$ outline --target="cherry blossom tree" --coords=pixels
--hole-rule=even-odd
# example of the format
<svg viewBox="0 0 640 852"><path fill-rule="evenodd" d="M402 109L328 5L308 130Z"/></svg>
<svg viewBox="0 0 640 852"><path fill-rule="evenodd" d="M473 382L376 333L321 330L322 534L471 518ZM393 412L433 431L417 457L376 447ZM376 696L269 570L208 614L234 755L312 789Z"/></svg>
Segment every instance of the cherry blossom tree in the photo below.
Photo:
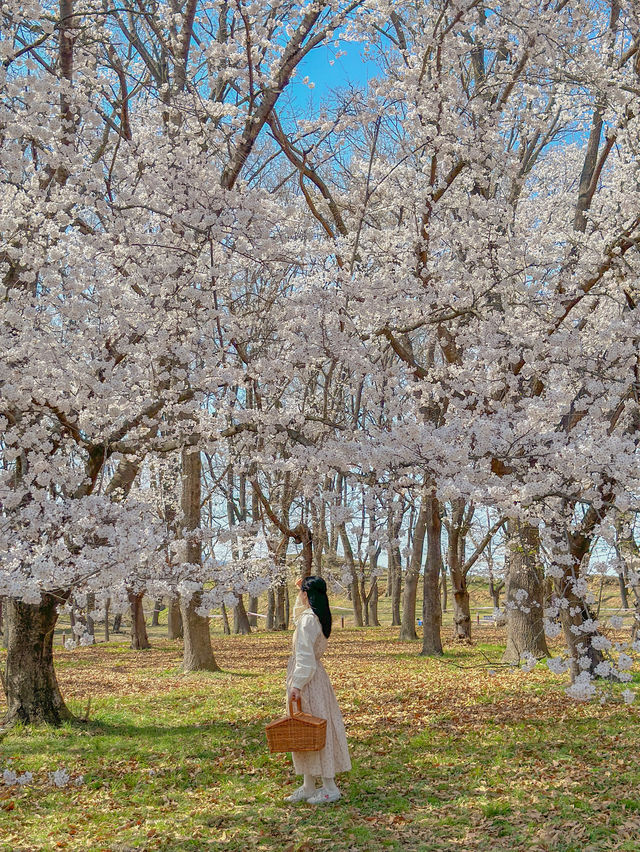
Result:
<svg viewBox="0 0 640 852"><path fill-rule="evenodd" d="M538 536L552 535L560 614L575 677L589 684L602 656L585 653L591 633L603 644L585 603L580 567L594 536L604 534L615 513L637 507L638 360L636 271L640 220L636 214L638 19L634 3L506 2L491 7L471 1L394 5L393 13L378 19L370 32L370 47L382 72L334 120L349 148L338 157L325 120L303 124L296 139L285 135L273 116L269 126L297 175L303 197L334 266L294 294L299 311L313 317L303 328L296 355L307 364L331 353L350 366L344 379L366 375L361 404L370 411L385 405L385 422L373 418L349 440L337 433L331 443L335 467L361 476L370 471L421 469L434 479L437 501L473 500L511 519L512 552L529 554L526 560L511 559L509 631L519 657L543 654L541 581L529 582L539 573ZM397 359L392 367L384 356L390 351Z"/></svg>
<svg viewBox="0 0 640 852"><path fill-rule="evenodd" d="M282 252L283 210L264 191L237 185L269 115L303 57L337 28L360 3L189 3L140 10L134 4L115 7L61 0L60 6L8 3L2 9L1 167L4 175L2 202L2 415L4 468L0 485L2 509L3 593L11 598L10 614L24 607L19 630L10 629L6 683L10 716L57 722L67 712L60 702L50 655L57 605L90 573L96 587L107 588L135 571L132 540L154 550L163 542L151 533L153 510L125 500L147 454L198 446L205 436L216 436L225 419L225 393L244 373L236 341L243 342L244 319L233 309L248 268L272 262L272 280L291 263ZM189 532L184 564L194 566L196 584L203 579L193 532ZM198 645L209 642L196 609L186 611L198 631ZM186 529L198 528L200 520L184 507ZM25 668L23 656L41 645L45 650ZM106 463L118 463L109 482ZM195 493L195 483L185 481L183 491ZM17 679L17 667L31 675Z"/></svg>
<svg viewBox="0 0 640 852"><path fill-rule="evenodd" d="M632 0L506 0L490 7L481 0L312 2L227 0L107 8L90 0L60 0L60 4L7 2L0 12L0 258L1 594L11 599L6 685L11 717L58 721L68 713L57 688L50 649L59 606L76 593L102 600L145 588L181 597L187 665L214 667L206 612L227 595L247 592L248 546L230 567L213 564L210 532L202 527L202 451L219 456L252 492L251 532L260 514L269 533L302 547L305 571L320 569L342 549L357 622L363 624L364 573L381 546L395 554L403 528L393 498L416 502L405 574L403 629L415 636L415 596L420 573L424 572L424 653L439 653L443 524L446 520L458 631L469 635L465 577L480 551L464 549L471 506L489 509L509 536L507 594L509 655L527 662L546 653L543 630L562 629L568 650L555 667L570 669L575 697L589 697L598 674L628 680L627 647L615 647L591 612L583 569L596 537L614 543L639 509L638 124L640 21ZM281 100L306 54L335 37L366 45L375 79L326 97L316 113L297 115ZM180 508L170 525L160 522L148 471L165 453L181 459ZM542 565L555 582L554 604L543 613ZM228 540L250 529L245 511Z"/></svg>

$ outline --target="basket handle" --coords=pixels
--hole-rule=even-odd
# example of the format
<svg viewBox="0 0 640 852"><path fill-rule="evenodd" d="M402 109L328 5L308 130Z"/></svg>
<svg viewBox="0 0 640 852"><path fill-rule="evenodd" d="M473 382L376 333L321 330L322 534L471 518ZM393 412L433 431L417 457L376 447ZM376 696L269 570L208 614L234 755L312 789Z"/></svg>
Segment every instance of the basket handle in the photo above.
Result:
<svg viewBox="0 0 640 852"><path fill-rule="evenodd" d="M301 706L301 702L300 698L293 699L289 697L289 715L292 716L302 713ZM298 705L297 713L294 713L294 703Z"/></svg>

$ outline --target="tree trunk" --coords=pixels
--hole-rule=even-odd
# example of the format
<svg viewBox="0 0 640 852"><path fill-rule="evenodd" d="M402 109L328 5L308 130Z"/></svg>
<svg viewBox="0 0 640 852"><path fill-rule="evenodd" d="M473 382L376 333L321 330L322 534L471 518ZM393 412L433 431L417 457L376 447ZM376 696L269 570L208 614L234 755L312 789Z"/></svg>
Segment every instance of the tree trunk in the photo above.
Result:
<svg viewBox="0 0 640 852"><path fill-rule="evenodd" d="M237 603L234 609L234 633L237 634L247 635L251 633L251 629L247 613L244 605L243 596L239 594Z"/></svg>
<svg viewBox="0 0 640 852"><path fill-rule="evenodd" d="M504 587L505 583L501 581L497 584L492 576L489 581L489 592L492 599L493 605L495 610L499 610L500 593Z"/></svg>
<svg viewBox="0 0 640 852"><path fill-rule="evenodd" d="M214 657L211 644L209 619L195 612L201 604L202 592L195 592L187 604L182 596L180 603L182 619L184 627L184 650L182 668L183 672L202 671L221 671Z"/></svg>
<svg viewBox="0 0 640 852"><path fill-rule="evenodd" d="M48 723L56 726L73 717L65 704L60 692L53 664L53 638L58 615L56 598L50 594L43 594L40 604L27 604L8 598L6 626L8 634L8 646L4 685L7 703L7 711L4 721L6 725L20 720L26 724Z"/></svg>
<svg viewBox="0 0 640 852"><path fill-rule="evenodd" d="M470 599L466 580L463 576L460 586L453 589L453 613L454 637L458 640L466 642L471 642L471 628Z"/></svg>
<svg viewBox="0 0 640 852"><path fill-rule="evenodd" d="M183 629L182 614L181 616L179 596L176 596L169 601L168 608L168 638L171 640L182 639L184 634Z"/></svg>
<svg viewBox="0 0 640 852"><path fill-rule="evenodd" d="M2 648L8 648L8 632L9 628L8 621L8 604L9 598L5 597L0 598L0 603L2 607L3 618L2 627Z"/></svg>
<svg viewBox="0 0 640 852"><path fill-rule="evenodd" d="M404 588L402 599L402 617L399 640L412 640L417 639L416 624L416 606L417 590L424 547L428 513L427 506L427 499L423 495L414 530L412 551L405 575Z"/></svg>
<svg viewBox="0 0 640 852"><path fill-rule="evenodd" d="M368 596L366 590L366 581L363 575L360 578L360 596L363 606L363 614L364 626L368 627L370 626L369 619Z"/></svg>
<svg viewBox="0 0 640 852"><path fill-rule="evenodd" d="M231 630L227 610L223 601L221 604L221 611L223 626L223 635L231 635Z"/></svg>
<svg viewBox="0 0 640 852"><path fill-rule="evenodd" d="M110 602L111 604L110 598L106 598L104 605L104 640L107 644L110 640L109 623L109 616Z"/></svg>
<svg viewBox="0 0 640 852"><path fill-rule="evenodd" d="M286 583L283 582L278 584L275 589L275 615L274 630L287 630L287 616L286 612L287 606Z"/></svg>
<svg viewBox="0 0 640 852"><path fill-rule="evenodd" d="M380 625L378 614L378 605L379 595L378 578L374 577L367 601L368 624L377 627L381 626Z"/></svg>
<svg viewBox="0 0 640 852"><path fill-rule="evenodd" d="M151 626L155 627L159 626L159 616L160 612L164 609L162 597L154 602L154 610L153 610Z"/></svg>
<svg viewBox="0 0 640 852"><path fill-rule="evenodd" d="M401 620L402 579L402 565L400 547L396 546L393 552L393 579L391 592L392 618L392 626L401 626Z"/></svg>
<svg viewBox="0 0 640 852"><path fill-rule="evenodd" d="M327 538L324 503L321 507L320 512L312 500L310 502L309 507L312 521L313 537L313 546L312 550L313 566L313 573L317 576L322 576L323 564L323 552Z"/></svg>
<svg viewBox="0 0 640 852"><path fill-rule="evenodd" d="M267 630L275 630L275 594L273 588L270 588L267 593L267 609L266 626Z"/></svg>
<svg viewBox="0 0 640 852"><path fill-rule="evenodd" d="M93 637L95 643L95 625L94 620L90 613L95 609L95 593L89 592L91 593L87 593L86 606L86 632Z"/></svg>
<svg viewBox="0 0 640 852"><path fill-rule="evenodd" d="M391 626L399 627L401 624L401 616L400 612L402 584L402 558L398 538L400 530L400 524L390 512L388 524L388 532L390 540L390 544L388 550L389 572L392 618Z"/></svg>
<svg viewBox="0 0 640 852"><path fill-rule="evenodd" d="M470 602L466 576L464 571L465 555L465 537L462 530L464 524L465 508L465 500L454 500L452 504L452 510L448 533L447 560L452 583L453 603L453 619L454 639L466 642L471 642L471 625Z"/></svg>
<svg viewBox="0 0 640 852"><path fill-rule="evenodd" d="M557 597L566 601L567 605L560 607L559 616L570 657L572 682L585 668L577 663L580 658L590 660L586 669L591 675L598 664L604 661L604 654L592 645L591 639L599 634L593 632L585 633L581 628L585 621L595 619L588 604L581 595L576 593L575 584L580 578L583 560L588 554L593 534L584 534L579 531L575 533L567 531L564 538L571 561L565 568L564 577L554 580Z"/></svg>
<svg viewBox="0 0 640 852"><path fill-rule="evenodd" d="M525 653L530 654L537 658L549 655L543 624L543 572L539 560L539 532L537 528L518 521L509 521L507 527L508 564L506 570L505 600L507 623L507 643L503 658L504 662L517 663L522 660Z"/></svg>
<svg viewBox="0 0 640 852"><path fill-rule="evenodd" d="M143 608L143 602L144 592L140 593L136 593L129 591L128 596L130 605L131 627L131 648L137 650L142 650L149 649L151 646L148 638Z"/></svg>
<svg viewBox="0 0 640 852"><path fill-rule="evenodd" d="M182 451L182 473L181 506L186 539L186 560L190 565L201 566L201 543L199 535L201 517L201 456L199 450L193 451L185 447ZM218 672L219 668L215 660L211 645L209 619L195 612L201 605L202 594L198 591L187 601L182 597L180 603L184 635L184 652L182 668L185 672L204 670Z"/></svg>
<svg viewBox="0 0 640 852"><path fill-rule="evenodd" d="M426 528L427 542L427 555L424 568L423 595L423 641L421 654L425 656L441 656L443 652L441 636L442 614L440 601L439 586L440 577L443 573L443 565L441 544L442 526L439 502L433 494L424 498L427 510Z"/></svg>
<svg viewBox="0 0 640 852"><path fill-rule="evenodd" d="M258 597L249 596L249 613L254 613L248 615L248 619L250 627L257 628L258 624L258 619L257 615L258 607Z"/></svg>
<svg viewBox="0 0 640 852"><path fill-rule="evenodd" d="M354 619L354 623L356 627L364 627L363 616L362 599L360 594L360 590L353 552L346 530L344 523L339 526L339 535L343 546L345 561L351 577L350 588Z"/></svg>
<svg viewBox="0 0 640 852"><path fill-rule="evenodd" d="M442 612L446 613L448 605L448 585L446 568L443 563L441 574L441 582L440 582L442 593Z"/></svg>
<svg viewBox="0 0 640 852"><path fill-rule="evenodd" d="M618 574L619 588L621 601L621 605L623 609L629 609L628 599L626 585L624 573L620 572Z"/></svg>
<svg viewBox="0 0 640 852"><path fill-rule="evenodd" d="M258 496L254 489L251 490L251 517L254 524L260 523L260 505ZM249 601L249 611L253 613L258 613L258 597L250 596ZM256 628L258 627L258 618L255 614L249 616L249 623L251 627Z"/></svg>
<svg viewBox="0 0 640 852"><path fill-rule="evenodd" d="M623 570L619 575L620 593L623 607L628 609L629 605L626 584L627 579L631 580L630 585L634 598L634 620L631 631L632 641L637 638L640 627L640 586L633 578L640 574L640 551L633 532L633 516L623 516L619 521L616 527L617 535L617 545L618 553L623 565Z"/></svg>

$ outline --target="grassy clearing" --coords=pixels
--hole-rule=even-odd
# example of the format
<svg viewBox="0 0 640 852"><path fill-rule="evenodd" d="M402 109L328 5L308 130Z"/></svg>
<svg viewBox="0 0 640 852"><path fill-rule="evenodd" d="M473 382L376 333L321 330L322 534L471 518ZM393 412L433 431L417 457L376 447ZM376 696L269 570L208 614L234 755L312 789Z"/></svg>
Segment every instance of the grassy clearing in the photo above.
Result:
<svg viewBox="0 0 640 852"><path fill-rule="evenodd" d="M485 663L499 658L501 634L483 627L476 647L449 647L443 660L420 659L418 643L397 643L391 630L335 630L326 662L345 715L355 769L341 781L344 800L328 809L283 805L282 798L296 783L288 756L268 754L262 727L283 710L283 677L291 636L260 633L250 637L216 637L216 654L225 671L217 674L180 675L180 644L160 639L149 652L133 652L121 642L58 652L59 678L73 711L82 714L91 695L90 722L56 729L12 730L0 743L0 768L34 773L28 786L0 786L0 849L13 852L165 850L169 852L262 850L364 852L383 850L554 850L572 852L637 849L640 827L639 710L613 701L602 706L571 704L562 691L563 682L541 665L526 675ZM56 788L48 773L63 767L82 784Z"/></svg>

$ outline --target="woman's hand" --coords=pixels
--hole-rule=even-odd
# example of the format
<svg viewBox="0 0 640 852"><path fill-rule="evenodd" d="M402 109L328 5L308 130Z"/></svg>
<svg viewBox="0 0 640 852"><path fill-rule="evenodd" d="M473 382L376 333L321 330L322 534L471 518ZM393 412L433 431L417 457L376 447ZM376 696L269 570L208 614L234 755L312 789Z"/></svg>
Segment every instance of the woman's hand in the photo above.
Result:
<svg viewBox="0 0 640 852"><path fill-rule="evenodd" d="M293 701L300 701L301 693L300 689L293 687L290 692L290 700Z"/></svg>

